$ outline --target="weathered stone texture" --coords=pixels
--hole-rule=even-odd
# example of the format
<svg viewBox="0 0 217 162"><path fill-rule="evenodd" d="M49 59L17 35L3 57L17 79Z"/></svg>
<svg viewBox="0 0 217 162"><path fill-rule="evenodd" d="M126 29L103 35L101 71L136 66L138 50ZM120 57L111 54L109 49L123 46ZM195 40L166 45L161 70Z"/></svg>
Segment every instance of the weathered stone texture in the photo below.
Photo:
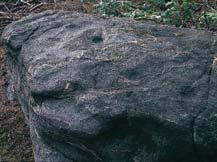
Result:
<svg viewBox="0 0 217 162"><path fill-rule="evenodd" d="M214 58L215 54L215 38L213 33L189 29L179 29L147 22L138 22L131 20L115 18L108 18L61 11L49 11L35 15L29 16L9 25L3 32L2 39L9 52L8 59L10 75L9 96L14 97L20 102L30 127L36 161L61 161L90 162L98 161L111 162L214 162L217 156L217 62Z"/></svg>

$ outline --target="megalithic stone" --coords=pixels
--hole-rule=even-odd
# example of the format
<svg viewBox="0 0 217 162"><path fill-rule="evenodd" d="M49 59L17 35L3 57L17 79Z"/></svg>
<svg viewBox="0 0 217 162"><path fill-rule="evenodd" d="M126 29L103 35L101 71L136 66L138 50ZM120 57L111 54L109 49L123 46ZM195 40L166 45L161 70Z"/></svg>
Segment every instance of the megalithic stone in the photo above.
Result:
<svg viewBox="0 0 217 162"><path fill-rule="evenodd" d="M9 98L18 100L29 124L34 150L35 162L45 161L104 162L215 162L217 157L217 62L215 57L216 49L216 36L211 32L184 28L182 29L146 21L142 22L127 19L109 18L79 13L62 11L47 11L42 13L31 15L13 23L6 27L2 35L2 40L8 51L8 63L9 81L8 94Z"/></svg>

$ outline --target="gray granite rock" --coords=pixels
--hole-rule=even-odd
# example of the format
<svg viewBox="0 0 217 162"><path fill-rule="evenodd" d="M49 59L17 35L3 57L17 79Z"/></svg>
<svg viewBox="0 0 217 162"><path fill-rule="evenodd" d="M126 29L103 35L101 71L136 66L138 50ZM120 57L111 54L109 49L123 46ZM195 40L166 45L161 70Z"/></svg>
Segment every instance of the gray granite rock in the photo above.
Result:
<svg viewBox="0 0 217 162"><path fill-rule="evenodd" d="M139 22L125 19L100 17L76 13L60 11L49 11L29 16L11 24L3 31L2 40L8 50L8 60L10 77L9 98L16 98L22 106L23 111L30 126L30 130L34 148L35 160L39 162L43 161L106 162L214 162L217 158L217 61L215 57L216 47L214 33L190 29L179 29L147 22Z"/></svg>

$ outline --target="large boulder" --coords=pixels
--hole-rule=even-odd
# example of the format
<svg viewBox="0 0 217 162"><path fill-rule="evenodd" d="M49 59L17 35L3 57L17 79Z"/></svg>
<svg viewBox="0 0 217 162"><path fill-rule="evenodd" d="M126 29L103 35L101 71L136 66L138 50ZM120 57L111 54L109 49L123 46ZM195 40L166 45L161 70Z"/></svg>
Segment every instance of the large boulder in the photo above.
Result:
<svg viewBox="0 0 217 162"><path fill-rule="evenodd" d="M35 160L39 162L50 161L101 162L214 162L217 158L217 61L215 57L216 47L214 33L190 29L179 29L149 22L141 22L125 19L100 17L76 13L60 11L48 11L43 13L29 16L11 24L3 32L2 39L8 50L8 61L10 78L8 92L10 98L16 98L19 102L29 124L32 140L34 147Z"/></svg>

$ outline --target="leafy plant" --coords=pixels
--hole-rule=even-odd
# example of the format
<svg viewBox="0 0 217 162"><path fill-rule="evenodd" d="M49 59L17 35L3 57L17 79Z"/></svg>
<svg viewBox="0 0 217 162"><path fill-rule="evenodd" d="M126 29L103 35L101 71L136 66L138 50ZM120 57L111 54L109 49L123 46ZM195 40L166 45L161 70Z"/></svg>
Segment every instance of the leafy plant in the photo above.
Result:
<svg viewBox="0 0 217 162"><path fill-rule="evenodd" d="M185 26L190 26L190 24L193 20L193 13L192 15L193 10L193 6L194 4L188 0L184 0L180 2L181 1L175 0L171 0L173 1L170 1L165 4L166 10L161 14L162 20L162 22L166 23L175 24L177 26L182 26L187 27Z"/></svg>
<svg viewBox="0 0 217 162"><path fill-rule="evenodd" d="M203 27L206 27L211 28L216 30L217 28L217 12L203 12L202 16L199 18L200 25Z"/></svg>
<svg viewBox="0 0 217 162"><path fill-rule="evenodd" d="M137 4L127 0L81 0L83 3L88 2L93 3L95 7L95 12L105 16L120 16L129 17L137 20L146 19L152 20L168 24L173 24L179 27L189 27L198 23L202 26L206 27L210 25L217 26L217 12L209 12L202 14L197 10L201 10L201 4L197 3L192 0L145 0L143 4ZM194 15L196 12L197 16Z"/></svg>
<svg viewBox="0 0 217 162"><path fill-rule="evenodd" d="M133 6L132 2L128 1L124 1L110 0L99 0L101 1L97 4L96 5L96 9L97 13L98 13L102 15L113 16L117 16L124 15L124 13L129 12L133 10Z"/></svg>

